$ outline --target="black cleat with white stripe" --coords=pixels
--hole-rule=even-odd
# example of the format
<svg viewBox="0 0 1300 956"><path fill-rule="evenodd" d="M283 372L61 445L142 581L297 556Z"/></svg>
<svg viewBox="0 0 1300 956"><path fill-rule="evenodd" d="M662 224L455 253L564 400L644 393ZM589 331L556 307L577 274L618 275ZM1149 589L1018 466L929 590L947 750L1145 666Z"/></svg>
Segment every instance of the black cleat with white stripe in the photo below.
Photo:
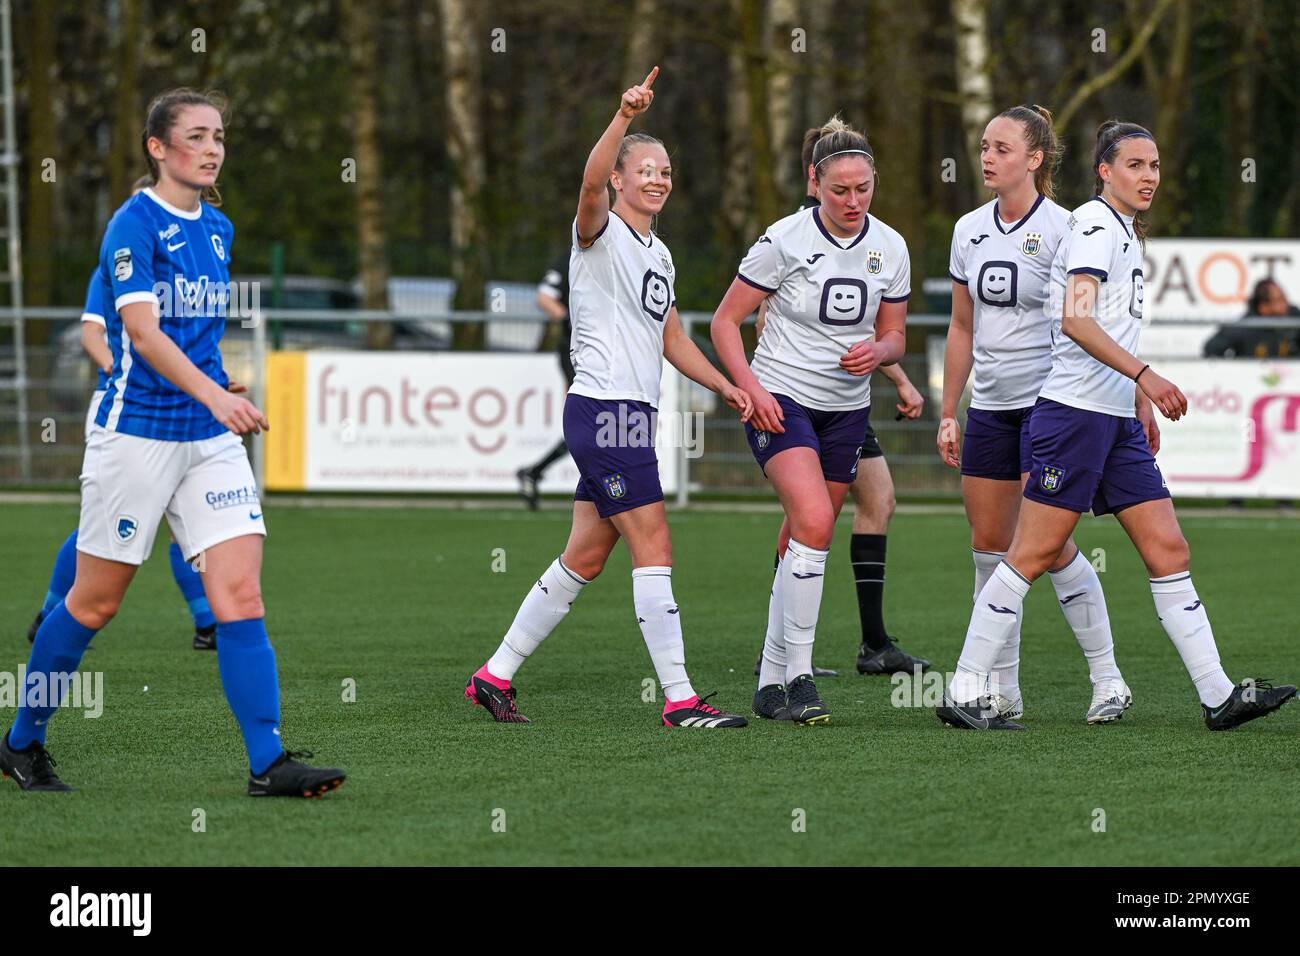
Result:
<svg viewBox="0 0 1300 956"><path fill-rule="evenodd" d="M953 701L945 690L942 705L936 711L938 718L946 725L960 729L984 731L1018 731L1025 730L1025 726L1004 718L991 698L983 696L970 703L959 704Z"/></svg>
<svg viewBox="0 0 1300 956"><path fill-rule="evenodd" d="M1228 700L1215 709L1202 705L1206 726L1213 731L1229 730L1247 722L1268 715L1296 696L1298 687L1291 685L1274 686L1266 679L1259 678L1244 681L1234 689Z"/></svg>
<svg viewBox="0 0 1300 956"><path fill-rule="evenodd" d="M54 771L55 761L39 742L33 742L21 751L10 747L7 732L0 740L0 775L6 778L13 778L23 791L46 791L69 792L74 788L61 781Z"/></svg>
<svg viewBox="0 0 1300 956"><path fill-rule="evenodd" d="M284 753L261 775L250 775L248 789L249 796L286 796L310 798L319 797L340 787L346 779L345 772L332 768L314 768L299 762L295 758L301 757L311 759L314 755L310 752L289 752Z"/></svg>
<svg viewBox="0 0 1300 956"><path fill-rule="evenodd" d="M738 728L747 726L748 720L742 716L723 712L706 703L715 694L709 694L702 698L698 696L682 702L666 702L662 717L662 726L713 729Z"/></svg>

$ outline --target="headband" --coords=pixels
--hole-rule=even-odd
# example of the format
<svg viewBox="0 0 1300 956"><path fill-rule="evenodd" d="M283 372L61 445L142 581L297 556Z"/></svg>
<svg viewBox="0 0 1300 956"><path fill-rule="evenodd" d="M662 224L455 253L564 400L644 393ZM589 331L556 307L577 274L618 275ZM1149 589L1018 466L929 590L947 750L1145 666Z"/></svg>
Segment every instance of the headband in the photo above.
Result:
<svg viewBox="0 0 1300 956"><path fill-rule="evenodd" d="M845 154L861 154L866 156L873 161L875 159L870 151L861 149L847 149L832 153L818 161L814 168L819 168L821 164L834 157Z"/></svg>
<svg viewBox="0 0 1300 956"><path fill-rule="evenodd" d="M1154 138L1148 131L1137 131L1129 132L1115 138L1107 148L1101 154L1101 162L1108 162L1108 158L1115 150L1120 142L1129 138L1145 138L1154 142Z"/></svg>

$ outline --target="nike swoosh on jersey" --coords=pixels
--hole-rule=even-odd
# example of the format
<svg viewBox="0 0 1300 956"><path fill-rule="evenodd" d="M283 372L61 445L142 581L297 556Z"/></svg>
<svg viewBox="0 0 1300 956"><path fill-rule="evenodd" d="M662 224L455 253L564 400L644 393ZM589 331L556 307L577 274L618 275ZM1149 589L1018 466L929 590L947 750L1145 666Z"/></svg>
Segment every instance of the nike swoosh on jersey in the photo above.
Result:
<svg viewBox="0 0 1300 956"><path fill-rule="evenodd" d="M167 247L169 252L178 250L179 249L187 244L186 240L176 245L173 245L169 243Z"/></svg>
<svg viewBox="0 0 1300 956"><path fill-rule="evenodd" d="M250 511L249 516L251 520L256 520L262 517L261 513L254 513Z"/></svg>

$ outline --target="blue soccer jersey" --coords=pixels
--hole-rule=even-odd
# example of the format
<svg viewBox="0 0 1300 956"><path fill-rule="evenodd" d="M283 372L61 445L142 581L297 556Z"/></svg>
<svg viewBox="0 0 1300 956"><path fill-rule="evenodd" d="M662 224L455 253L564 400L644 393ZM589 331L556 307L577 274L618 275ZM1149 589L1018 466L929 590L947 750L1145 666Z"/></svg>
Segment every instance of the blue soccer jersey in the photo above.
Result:
<svg viewBox="0 0 1300 956"><path fill-rule="evenodd" d="M224 387L228 382L218 344L224 332L229 298L229 260L234 228L224 214L204 202L193 213L178 209L146 189L129 199L112 217L103 241L97 275L104 299L106 330L114 364L106 393L96 416L96 424L109 430L165 441L199 441L228 431L206 408L155 371L133 348L119 311L131 303L150 302L158 305L161 331L172 339L198 369Z"/></svg>
<svg viewBox="0 0 1300 956"><path fill-rule="evenodd" d="M81 322L88 322L102 327L106 327L103 286L99 280L99 274L97 270L91 274L86 294L85 304L81 318ZM95 387L95 391L104 391L107 387L109 376L101 368L97 368L97 383Z"/></svg>

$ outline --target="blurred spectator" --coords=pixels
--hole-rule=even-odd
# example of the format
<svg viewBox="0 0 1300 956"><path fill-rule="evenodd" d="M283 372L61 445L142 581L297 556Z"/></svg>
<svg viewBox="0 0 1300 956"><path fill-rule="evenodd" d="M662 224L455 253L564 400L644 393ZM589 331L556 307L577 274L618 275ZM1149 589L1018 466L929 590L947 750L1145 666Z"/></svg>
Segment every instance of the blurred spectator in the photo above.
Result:
<svg viewBox="0 0 1300 956"><path fill-rule="evenodd" d="M1272 279L1263 279L1257 283L1248 302L1248 312L1237 324L1220 328L1204 345L1204 356L1238 357L1255 358L1300 356L1300 327L1288 328L1272 328L1256 326L1251 320L1255 318L1272 318L1300 317L1300 309L1290 303L1279 283Z"/></svg>

